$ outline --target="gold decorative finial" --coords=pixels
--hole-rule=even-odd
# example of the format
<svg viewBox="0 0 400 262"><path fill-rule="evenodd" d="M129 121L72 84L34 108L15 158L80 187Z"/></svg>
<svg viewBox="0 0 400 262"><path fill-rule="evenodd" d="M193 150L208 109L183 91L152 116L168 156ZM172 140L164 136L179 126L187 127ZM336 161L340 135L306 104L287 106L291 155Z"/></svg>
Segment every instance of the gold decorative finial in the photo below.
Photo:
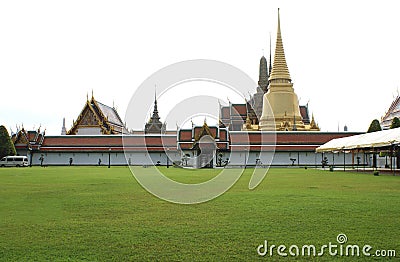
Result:
<svg viewBox="0 0 400 262"><path fill-rule="evenodd" d="M272 70L272 51L271 36L271 32L269 32L269 67L268 72L269 70L268 74L270 77Z"/></svg>
<svg viewBox="0 0 400 262"><path fill-rule="evenodd" d="M280 8L278 8L278 24L279 34L280 32Z"/></svg>
<svg viewBox="0 0 400 262"><path fill-rule="evenodd" d="M93 88L92 90L92 101L94 99Z"/></svg>
<svg viewBox="0 0 400 262"><path fill-rule="evenodd" d="M271 74L269 80L272 81L279 79L280 80L284 80L288 82L291 82L291 78L289 72L286 61L283 45L281 33L280 22L280 16L279 7L278 10L278 19L277 36L275 49L274 60Z"/></svg>

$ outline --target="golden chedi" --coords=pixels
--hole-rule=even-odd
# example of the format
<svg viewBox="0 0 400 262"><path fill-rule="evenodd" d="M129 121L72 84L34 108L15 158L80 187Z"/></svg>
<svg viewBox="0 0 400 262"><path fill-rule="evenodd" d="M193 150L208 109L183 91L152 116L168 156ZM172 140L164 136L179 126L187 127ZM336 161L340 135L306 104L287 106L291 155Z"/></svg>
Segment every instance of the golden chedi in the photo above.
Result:
<svg viewBox="0 0 400 262"><path fill-rule="evenodd" d="M293 88L293 84L290 76L285 57L281 34L279 8L278 11L278 23L276 44L272 71L269 78L269 91L264 95L262 115L260 121L260 130L271 131L320 131L313 118L312 124L306 126L302 121L302 117L300 113L298 98Z"/></svg>

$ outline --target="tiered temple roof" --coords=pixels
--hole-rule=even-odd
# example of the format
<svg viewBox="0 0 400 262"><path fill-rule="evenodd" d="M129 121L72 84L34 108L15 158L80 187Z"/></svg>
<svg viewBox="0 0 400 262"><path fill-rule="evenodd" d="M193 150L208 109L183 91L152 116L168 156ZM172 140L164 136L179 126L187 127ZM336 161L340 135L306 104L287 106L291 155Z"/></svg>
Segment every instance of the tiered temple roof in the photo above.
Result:
<svg viewBox="0 0 400 262"><path fill-rule="evenodd" d="M183 149L185 150L192 149L197 144L201 137L208 135L214 139L217 145L220 150L229 150L229 140L228 131L226 128L213 126L208 126L206 122L204 122L203 126L193 126L192 129L180 129L177 135L177 140L179 149Z"/></svg>
<svg viewBox="0 0 400 262"><path fill-rule="evenodd" d="M80 134L87 135L97 135L102 134L106 135L115 134L127 134L128 132L118 113L114 107L110 107L94 99L93 94L90 100L88 99L83 108L76 121L73 121L73 125L71 129L67 132L67 135L76 135Z"/></svg>
<svg viewBox="0 0 400 262"><path fill-rule="evenodd" d="M393 118L398 117L396 118L400 118L400 96L398 95L394 100L385 114L381 119L381 125L383 129L389 129L391 125Z"/></svg>
<svg viewBox="0 0 400 262"><path fill-rule="evenodd" d="M45 135L45 131L41 131L40 128L37 130L30 130L28 131L23 128L16 133L11 136L11 139L14 144L17 151L17 153L21 150L38 150L44 141Z"/></svg>

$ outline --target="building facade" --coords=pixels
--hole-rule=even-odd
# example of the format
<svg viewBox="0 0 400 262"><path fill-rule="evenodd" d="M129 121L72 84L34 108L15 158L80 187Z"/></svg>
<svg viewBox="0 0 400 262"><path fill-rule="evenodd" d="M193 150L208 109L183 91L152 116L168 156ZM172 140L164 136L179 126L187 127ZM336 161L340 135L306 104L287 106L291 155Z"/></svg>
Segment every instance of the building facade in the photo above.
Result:
<svg viewBox="0 0 400 262"><path fill-rule="evenodd" d="M62 136L47 136L39 131L29 131L21 130L12 137L19 155L28 155L31 165L168 165L173 164L192 168L208 167L261 166L269 164L267 159L272 159L272 166L319 166L329 164L353 164L357 162L354 155L342 153L329 154L315 153L316 148L333 139L358 134L349 132L321 132L313 116L309 117L308 106L300 106L297 95L294 91L284 52L280 26L280 17L278 11L278 26L273 66L270 53L269 65L264 55L260 60L258 86L255 93L243 104L230 104L226 106L220 106L219 126L208 126L206 122L201 126L193 126L189 129L179 129L175 131L167 131L165 123L161 122L155 97L152 116L144 126L144 131L128 131L115 108L98 102L94 97L88 98L80 114L68 132L63 121Z"/></svg>
<svg viewBox="0 0 400 262"><path fill-rule="evenodd" d="M314 153L317 147L335 138L359 134L352 132L307 132L303 131L287 132L282 131L274 132L258 131L254 132L236 131L230 131L225 128L213 127L207 127L203 125L183 130L166 132L165 134L148 134L110 135L70 135L48 136L36 131L28 131L22 130L12 136L18 155L27 155L31 165L137 165L141 166L152 165L169 165L176 164L188 167L217 167L221 166L234 167L265 165L268 161L262 158L260 152L274 155L271 166L322 166L322 161L326 158L328 164L343 165L341 164L353 165L357 163L357 155L340 153L330 154ZM202 137L209 137L213 139L202 141L203 145L212 144L212 148L207 152L212 156L206 165L198 157L203 149L199 147ZM262 135L267 136L276 141L276 146L264 144L261 140ZM369 159L361 159L362 163L367 163Z"/></svg>

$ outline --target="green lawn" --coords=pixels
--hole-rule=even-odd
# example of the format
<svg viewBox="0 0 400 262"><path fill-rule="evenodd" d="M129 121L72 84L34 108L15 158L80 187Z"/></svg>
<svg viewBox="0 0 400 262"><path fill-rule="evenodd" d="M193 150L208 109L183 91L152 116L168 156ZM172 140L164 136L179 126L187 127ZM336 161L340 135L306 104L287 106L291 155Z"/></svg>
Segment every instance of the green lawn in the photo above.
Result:
<svg viewBox="0 0 400 262"><path fill-rule="evenodd" d="M245 261L278 259L279 255L259 257L255 248L266 240L271 244L299 245L312 244L318 248L330 242L336 244L336 235L344 232L348 238L348 244L371 245L374 249L395 249L400 258L400 178L388 175L374 176L370 174L334 172L306 169L271 169L259 187L252 191L248 190L250 175L249 169L227 193L209 202L195 205L182 205L165 202L151 195L139 185L126 167L43 167L27 168L0 168L0 260L71 261L101 260L138 261L148 260L171 261L211 261L232 260ZM171 168L164 170L172 178L184 182L194 183L213 176L215 170L187 170ZM327 253L322 259L333 260ZM308 257L298 257L302 261Z"/></svg>

